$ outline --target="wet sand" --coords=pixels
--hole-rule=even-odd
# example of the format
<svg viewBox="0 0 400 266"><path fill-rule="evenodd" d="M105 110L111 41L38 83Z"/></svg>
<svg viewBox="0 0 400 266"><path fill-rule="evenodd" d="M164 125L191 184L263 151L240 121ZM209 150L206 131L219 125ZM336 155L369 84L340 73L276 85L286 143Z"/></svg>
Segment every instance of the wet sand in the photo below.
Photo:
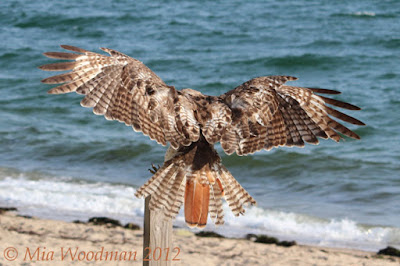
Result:
<svg viewBox="0 0 400 266"><path fill-rule="evenodd" d="M142 265L142 231L127 229L110 225L95 225L88 223L72 223L60 221L20 217L14 212L4 212L0 217L0 265L84 265L88 264L97 265ZM299 245L284 247L273 244L256 243L245 239L236 239L208 237L200 237L185 229L174 229L173 246L167 251L156 251L156 256L165 259L167 255L169 260L175 259L171 265L400 265L400 258L388 256L376 255L376 253L356 250L319 247Z"/></svg>

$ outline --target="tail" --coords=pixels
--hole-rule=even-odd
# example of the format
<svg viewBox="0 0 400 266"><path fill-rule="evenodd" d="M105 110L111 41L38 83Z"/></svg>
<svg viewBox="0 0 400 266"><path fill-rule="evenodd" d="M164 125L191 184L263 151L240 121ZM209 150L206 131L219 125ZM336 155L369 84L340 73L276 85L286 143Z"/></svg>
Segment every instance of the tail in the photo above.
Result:
<svg viewBox="0 0 400 266"><path fill-rule="evenodd" d="M185 202L185 221L189 227L205 228L209 212L211 220L217 225L224 224L224 215L222 205L222 198L225 198L235 217L245 213L243 206L247 204L253 205L257 203L240 184L235 179L227 169L221 164L219 160L215 161L211 164L208 163L199 169L194 169L193 165L186 165L183 156L178 156L166 162L142 187L137 190L136 197L146 197L151 194L150 206L150 210L154 210L158 209L163 210L165 217L170 218L175 218L183 202Z"/></svg>

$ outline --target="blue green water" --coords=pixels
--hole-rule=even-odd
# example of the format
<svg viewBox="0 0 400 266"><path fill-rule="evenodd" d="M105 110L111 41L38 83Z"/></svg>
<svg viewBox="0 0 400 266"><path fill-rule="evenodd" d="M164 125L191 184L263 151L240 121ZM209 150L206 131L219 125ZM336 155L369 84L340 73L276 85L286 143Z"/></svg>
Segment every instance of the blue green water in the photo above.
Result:
<svg viewBox="0 0 400 266"><path fill-rule="evenodd" d="M245 157L225 156L219 148L225 165L259 203L242 218L228 217L227 224L248 231L256 230L320 244L370 248L388 244L400 245L400 100L399 93L400 63L400 3L396 1L214 1L162 1L158 3L141 1L72 1L0 1L0 205L15 205L28 212L57 216L52 210L56 209L66 217L94 211L104 215L135 218L141 216L142 202L133 198L134 188L144 183L149 176L147 169L151 162L161 163L165 149L122 124L106 120L79 106L80 95L47 95L48 86L39 82L50 74L35 68L51 61L40 54L47 51L60 51L59 44L69 44L96 51L100 47L112 48L143 61L167 83L180 89L188 87L213 95L218 95L254 77L269 75L292 75L300 79L292 84L340 90L344 93L336 98L362 107L362 111L348 113L367 123L365 127L348 126L361 136L361 142L349 139L338 144L331 141L322 141L320 145L301 148L282 148ZM230 231L227 227L216 230Z"/></svg>

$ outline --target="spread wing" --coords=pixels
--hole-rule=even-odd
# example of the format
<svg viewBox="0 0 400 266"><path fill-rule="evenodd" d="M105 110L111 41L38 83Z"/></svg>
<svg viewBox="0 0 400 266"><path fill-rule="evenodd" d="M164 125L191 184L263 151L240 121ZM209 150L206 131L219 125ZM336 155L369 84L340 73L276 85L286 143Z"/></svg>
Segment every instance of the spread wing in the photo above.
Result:
<svg viewBox="0 0 400 266"><path fill-rule="evenodd" d="M341 92L332 90L294 87L285 85L286 81L296 80L296 78L287 76L270 76L266 77L255 78L220 96L215 104L221 106L219 113L226 112L230 118L230 122L220 123L218 132L214 130L212 134L205 133L206 139L212 142L220 141L223 149L228 154L235 152L239 155L253 153L262 149L268 150L274 147L283 146L304 146L304 143L318 144L318 137L325 139L329 138L338 142L342 137L339 133L354 139L360 138L357 134L332 118L334 117L354 125L364 125L364 123L326 105L327 104L351 110L360 110L359 107L333 99L318 95L315 93L328 94L337 94Z"/></svg>
<svg viewBox="0 0 400 266"><path fill-rule="evenodd" d="M71 71L47 78L41 81L50 84L63 84L48 91L52 94L75 92L85 95L80 104L85 107L92 107L95 114L104 115L106 119L120 121L163 145L170 141L172 147L176 149L181 146L188 146L199 139L201 133L209 143L221 142L221 146L228 155L234 152L242 156L263 149L269 149L279 146L304 146L304 142L318 144L317 137L339 141L342 134L352 138L359 139L358 135L330 117L332 116L355 125L365 125L361 121L331 108L327 104L351 110L360 110L357 106L315 94L339 94L333 90L294 87L285 85L286 82L297 78L285 76L275 76L255 78L218 97L204 95L197 91L189 89L178 91L173 87L167 85L153 72L141 62L114 50L103 48L110 56L103 55L72 46L62 45L61 47L72 52L50 52L44 53L47 57L73 61L42 65L41 69L49 71Z"/></svg>
<svg viewBox="0 0 400 266"><path fill-rule="evenodd" d="M85 107L92 107L95 114L104 115L106 119L120 121L131 127L136 131L140 131L164 146L168 141L175 149L182 145L187 146L199 139L200 128L194 117L194 110L193 103L184 95L173 87L167 85L153 72L141 62L119 52L105 48L100 48L111 56L103 55L72 46L62 45L61 47L75 53L59 52L48 52L43 54L47 57L73 61L49 64L39 67L40 69L50 71L60 71L71 70L69 72L47 78L41 81L50 84L63 84L48 91L52 94L59 94L73 92L85 95L80 104Z"/></svg>

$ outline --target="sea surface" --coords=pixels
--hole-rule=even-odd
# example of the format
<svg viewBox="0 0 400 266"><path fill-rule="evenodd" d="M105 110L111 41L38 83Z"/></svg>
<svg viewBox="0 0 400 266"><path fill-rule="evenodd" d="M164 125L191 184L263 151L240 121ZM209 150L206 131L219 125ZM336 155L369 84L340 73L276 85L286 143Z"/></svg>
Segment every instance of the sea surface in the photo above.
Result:
<svg viewBox="0 0 400 266"><path fill-rule="evenodd" d="M41 71L36 67L53 61L41 55L47 51L61 51L60 44L69 44L96 51L101 47L116 49L142 61L158 74L166 83L180 89L189 87L211 95L219 95L254 77L269 75L291 75L300 78L292 85L318 87L343 91L336 98L360 106L363 110L346 112L367 123L366 127L348 126L361 136L361 141L349 139L339 143L326 139L317 146L309 145L304 148L283 148L259 152L248 157L226 156L218 146L224 164L257 201L258 205L250 209L240 218L233 217L226 205L226 225L216 228L210 223L207 228L229 236L242 236L248 233L262 233L307 244L377 250L388 245L400 247L400 2L396 0L380 1L189 1L24 1L0 0L0 206L16 206L22 214L65 220L86 219L91 216L107 216L140 223L143 218L143 200L134 198L134 191L150 177L150 163L161 164L166 149L122 124L93 115L91 110L80 107L80 95L47 95L48 86L39 81L52 74ZM184 227L182 212L175 223Z"/></svg>

